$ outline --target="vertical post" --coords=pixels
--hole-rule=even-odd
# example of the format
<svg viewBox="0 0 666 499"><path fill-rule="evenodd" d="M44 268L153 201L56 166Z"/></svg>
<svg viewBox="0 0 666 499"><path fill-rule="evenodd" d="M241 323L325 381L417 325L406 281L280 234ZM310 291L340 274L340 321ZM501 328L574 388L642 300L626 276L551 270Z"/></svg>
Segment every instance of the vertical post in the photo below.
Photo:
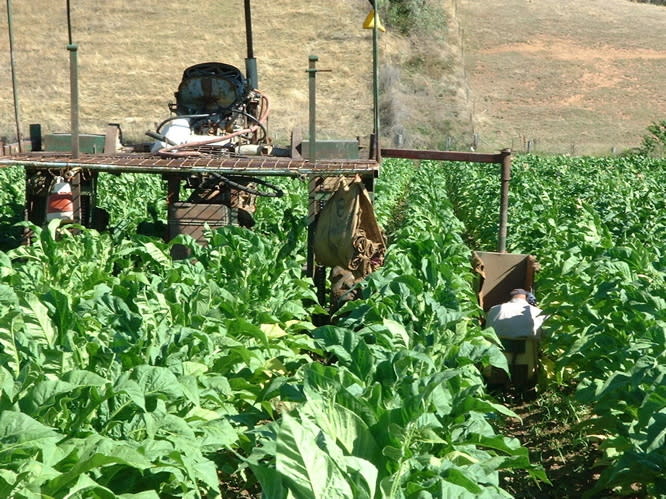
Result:
<svg viewBox="0 0 666 499"><path fill-rule="evenodd" d="M319 198L318 186L321 182L321 178L312 178L309 184L309 208L308 221L307 250L306 272L307 276L312 278L317 290L317 296L320 304L324 306L326 302L326 282L325 267L316 264L314 250L314 235L322 204ZM317 71L316 66L319 57L310 54L309 59L308 73L309 77L309 120L308 159L314 165L317 159L316 122L316 75Z"/></svg>
<svg viewBox="0 0 666 499"><path fill-rule="evenodd" d="M73 160L79 157L80 144L79 143L79 110L78 87L78 46L72 42L72 27L71 18L70 1L67 0L66 7L68 34L68 42L67 49L70 53L70 98L71 138L71 153Z"/></svg>
<svg viewBox="0 0 666 499"><path fill-rule="evenodd" d="M507 227L508 221L509 193L509 186L511 178L511 166L512 164L511 149L503 149L500 154L502 159L501 168L501 187L500 210L500 219L498 243L498 252L502 253L506 252Z"/></svg>
<svg viewBox="0 0 666 499"><path fill-rule="evenodd" d="M253 50L253 37L251 15L251 9L250 0L244 0L244 7L246 30L246 46L247 50L246 65L246 75L249 84L252 89L258 89L258 75L256 61Z"/></svg>
<svg viewBox="0 0 666 499"><path fill-rule="evenodd" d="M71 108L70 112L71 122L71 150L72 158L77 159L79 156L80 145L79 144L79 110L78 87L78 56L77 58L78 45L70 43L67 47L67 49L70 53L70 92Z"/></svg>
<svg viewBox="0 0 666 499"><path fill-rule="evenodd" d="M314 252L314 232L319 211L316 190L318 179L311 179L309 183L309 212L308 221L307 250L306 273L308 277L315 278L316 266ZM309 92L309 127L308 150L309 161L313 163L316 161L316 64L318 57L314 55L310 55L308 68Z"/></svg>
<svg viewBox="0 0 666 499"><path fill-rule="evenodd" d="M10 60L12 84L16 130L19 154L22 152L22 139L20 123L21 121L19 103L18 91L16 78L15 61L14 49L13 28L12 0L7 0L8 33L9 37Z"/></svg>
<svg viewBox="0 0 666 499"><path fill-rule="evenodd" d="M309 138L308 142L309 148L309 159L313 164L316 160L316 71L316 63L319 58L315 55L309 55L309 62L308 70L309 76Z"/></svg>
<svg viewBox="0 0 666 499"><path fill-rule="evenodd" d="M374 17L372 30L373 36L373 121L373 130L374 128L373 139L374 157L377 162L379 162L381 158L381 153L379 141L380 134L379 111L379 73L378 50L378 31L379 17L378 19L376 0L372 0L373 12Z"/></svg>

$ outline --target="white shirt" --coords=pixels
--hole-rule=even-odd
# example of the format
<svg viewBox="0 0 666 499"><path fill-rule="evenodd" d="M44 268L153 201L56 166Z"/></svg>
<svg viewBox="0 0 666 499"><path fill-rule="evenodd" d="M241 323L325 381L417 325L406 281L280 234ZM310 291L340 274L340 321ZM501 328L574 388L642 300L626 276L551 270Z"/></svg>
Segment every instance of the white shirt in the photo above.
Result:
<svg viewBox="0 0 666 499"><path fill-rule="evenodd" d="M545 318L541 309L529 304L524 299L515 297L509 301L492 307L488 312L486 318L486 327L493 327L498 337L505 338L511 338L537 336Z"/></svg>

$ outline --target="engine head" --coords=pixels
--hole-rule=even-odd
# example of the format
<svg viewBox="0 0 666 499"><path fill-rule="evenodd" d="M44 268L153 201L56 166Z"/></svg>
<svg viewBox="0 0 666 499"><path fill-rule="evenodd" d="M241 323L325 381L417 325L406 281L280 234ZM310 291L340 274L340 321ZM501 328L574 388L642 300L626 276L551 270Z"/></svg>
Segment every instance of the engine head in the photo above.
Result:
<svg viewBox="0 0 666 499"><path fill-rule="evenodd" d="M176 98L176 104L170 109L178 115L217 114L221 118L225 118L231 114L233 109L241 105L247 100L250 89L245 78L239 69L231 65L215 62L209 62L195 65L185 69L178 91L174 94Z"/></svg>

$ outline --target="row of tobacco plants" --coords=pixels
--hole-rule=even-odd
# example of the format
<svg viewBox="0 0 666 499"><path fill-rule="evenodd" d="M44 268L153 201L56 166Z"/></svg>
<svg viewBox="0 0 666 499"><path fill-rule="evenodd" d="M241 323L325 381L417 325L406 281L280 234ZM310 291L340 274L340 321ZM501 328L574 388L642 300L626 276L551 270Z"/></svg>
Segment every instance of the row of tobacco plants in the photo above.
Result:
<svg viewBox="0 0 666 499"><path fill-rule="evenodd" d="M103 234L89 229L64 230L56 224L34 228L33 244L17 247L23 228L11 225L20 212L22 171L2 170L4 192L0 222L7 237L0 255L0 497L119 497L123 498L232 497L243 492L269 498L489 497L508 496L500 487L499 474L521 469L544 481L543 471L529 462L527 450L513 439L496 433L493 421L513 413L486 397L480 367L507 365L492 333L480 329L469 264L469 249L460 237L463 229L442 194L443 170L425 167L417 174L410 162L387 163L377 190L378 215L389 229L391 243L385 266L365 283L360 300L345 305L327 326L315 327L310 318L325 311L317 304L311 281L303 278L307 189L302 183L283 180L286 197L259 205L255 230L228 227L209 234L209 245L204 248L185 238L174 241L191 247L192 259L173 261L169 245L156 236L163 229L164 193L156 176L102 176L99 204L111 212L111 229Z"/></svg>
<svg viewBox="0 0 666 499"><path fill-rule="evenodd" d="M666 161L638 156L614 158L584 158L523 156L514 160L510 202L509 251L535 254L543 267L537 278L537 296L549 317L545 323L546 388L562 393L573 387L575 399L592 415L580 423L580 428L603 452L603 458L597 463L600 477L590 496L607 493L661 497L666 492L666 292ZM497 223L499 172L488 166L447 164L447 192L472 244L492 249Z"/></svg>

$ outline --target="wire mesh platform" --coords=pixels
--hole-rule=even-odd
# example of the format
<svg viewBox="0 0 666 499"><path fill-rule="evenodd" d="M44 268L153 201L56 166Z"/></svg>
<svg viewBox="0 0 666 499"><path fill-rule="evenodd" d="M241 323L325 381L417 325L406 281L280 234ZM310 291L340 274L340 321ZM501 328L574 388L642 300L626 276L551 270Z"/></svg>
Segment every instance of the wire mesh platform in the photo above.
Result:
<svg viewBox="0 0 666 499"><path fill-rule="evenodd" d="M210 172L229 175L304 177L309 176L367 175L378 176L379 164L373 160L323 160L312 162L308 160L270 156L242 157L202 156L174 158L166 158L147 153L101 154L90 155L82 154L74 160L70 154L58 153L39 153L27 153L10 156L0 157L0 166L23 166L29 169L66 169L79 168L103 172L128 173L154 173L158 174L181 173L203 173Z"/></svg>

